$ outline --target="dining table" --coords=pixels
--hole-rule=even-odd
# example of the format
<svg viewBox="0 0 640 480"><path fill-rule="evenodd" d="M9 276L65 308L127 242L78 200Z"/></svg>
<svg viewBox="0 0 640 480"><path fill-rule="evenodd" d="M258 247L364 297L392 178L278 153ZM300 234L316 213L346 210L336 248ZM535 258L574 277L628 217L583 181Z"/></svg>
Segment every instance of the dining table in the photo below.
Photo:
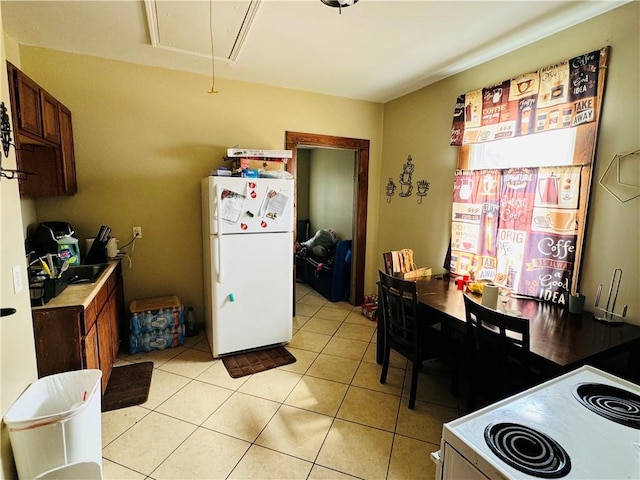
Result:
<svg viewBox="0 0 640 480"><path fill-rule="evenodd" d="M624 374L631 381L640 382L640 326L628 323L616 324L605 323L595 319L593 313L586 311L580 314L570 313L568 307L551 304L535 298L507 294L499 296L496 310L528 319L530 328L530 350L532 363L541 367L551 377L587 364L593 365L622 354L628 354L625 361ZM459 286L456 276L448 274L427 276L416 279L416 284L421 318L430 324L441 323L441 330L451 345L464 338L466 331L466 316L463 295L467 294L478 302L482 302L482 295L468 290L466 285ZM377 358L378 363L382 362L384 341L381 315L379 314Z"/></svg>

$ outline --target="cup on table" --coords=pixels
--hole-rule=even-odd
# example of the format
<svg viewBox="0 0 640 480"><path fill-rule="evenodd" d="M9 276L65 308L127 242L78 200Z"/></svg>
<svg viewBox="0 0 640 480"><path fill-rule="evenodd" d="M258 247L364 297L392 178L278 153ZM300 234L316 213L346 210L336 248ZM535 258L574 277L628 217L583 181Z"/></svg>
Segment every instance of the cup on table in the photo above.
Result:
<svg viewBox="0 0 640 480"><path fill-rule="evenodd" d="M584 310L585 299L585 295L581 294L576 295L569 295L569 312L573 314L582 314Z"/></svg>

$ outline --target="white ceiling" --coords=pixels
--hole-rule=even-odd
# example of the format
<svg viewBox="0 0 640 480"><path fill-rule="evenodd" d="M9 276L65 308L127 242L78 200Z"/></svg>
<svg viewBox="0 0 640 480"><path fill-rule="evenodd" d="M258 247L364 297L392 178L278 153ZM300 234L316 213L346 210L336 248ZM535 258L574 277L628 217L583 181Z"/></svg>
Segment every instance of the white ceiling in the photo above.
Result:
<svg viewBox="0 0 640 480"><path fill-rule="evenodd" d="M211 31L213 35L216 78L224 78L379 102L385 102L492 59L624 4L630 0L575 1L493 1L363 0L339 12L317 0L210 0L182 1L160 0L21 1L1 0L4 31L20 43L141 64L211 75Z"/></svg>

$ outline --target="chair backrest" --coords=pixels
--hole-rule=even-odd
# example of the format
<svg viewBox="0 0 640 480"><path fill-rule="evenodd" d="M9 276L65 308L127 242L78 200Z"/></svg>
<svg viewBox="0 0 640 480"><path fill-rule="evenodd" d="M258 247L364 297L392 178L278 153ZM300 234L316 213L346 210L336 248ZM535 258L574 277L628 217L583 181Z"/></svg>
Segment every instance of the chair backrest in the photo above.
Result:
<svg viewBox="0 0 640 480"><path fill-rule="evenodd" d="M418 302L416 283L394 277L379 270L380 282L380 293L379 306L382 310L382 318L384 326L385 340L391 348L396 350L409 359L415 359L419 357L420 348L419 341Z"/></svg>
<svg viewBox="0 0 640 480"><path fill-rule="evenodd" d="M393 275L393 265L392 252L384 252L383 255L383 261L386 275Z"/></svg>
<svg viewBox="0 0 640 480"><path fill-rule="evenodd" d="M500 389L507 391L512 379L525 384L529 371L530 336L529 327L529 319L510 315L487 307L477 302L465 293L464 298L466 317L470 360L479 377L478 381L484 386L494 383L489 388ZM517 364L517 375L522 374L522 378L508 378L514 374L508 367Z"/></svg>

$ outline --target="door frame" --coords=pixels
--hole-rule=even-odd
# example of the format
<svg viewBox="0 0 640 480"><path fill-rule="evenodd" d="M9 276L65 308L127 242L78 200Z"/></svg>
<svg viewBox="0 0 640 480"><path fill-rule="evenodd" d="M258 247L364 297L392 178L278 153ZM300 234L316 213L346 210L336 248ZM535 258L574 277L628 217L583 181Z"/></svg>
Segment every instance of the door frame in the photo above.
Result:
<svg viewBox="0 0 640 480"><path fill-rule="evenodd" d="M317 134L285 131L285 138L286 149L292 151L292 157L287 164L287 170L297 180L297 152L298 146L310 147L347 149L355 151L357 176L356 177L356 187L355 224L352 252L352 265L354 269L355 284L352 298L355 306L362 304L364 299L364 292L367 216L369 153L370 140L348 138ZM297 209L297 181L294 204ZM297 220L297 210L294 216Z"/></svg>

